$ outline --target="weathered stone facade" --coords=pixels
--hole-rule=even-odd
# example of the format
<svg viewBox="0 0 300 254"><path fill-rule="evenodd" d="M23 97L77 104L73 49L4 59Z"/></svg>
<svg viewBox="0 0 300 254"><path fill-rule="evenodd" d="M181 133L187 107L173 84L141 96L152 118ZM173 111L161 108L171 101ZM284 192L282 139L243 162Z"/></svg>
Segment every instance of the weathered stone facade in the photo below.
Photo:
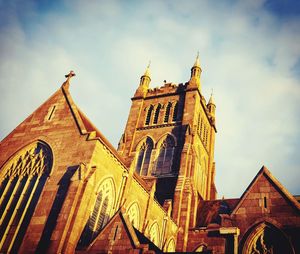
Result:
<svg viewBox="0 0 300 254"><path fill-rule="evenodd" d="M172 252L239 253L300 253L299 239L300 235L300 206L297 200L263 167L244 193L241 198L216 200L214 149L216 126L215 112L216 106L212 96L207 104L201 92L200 76L201 70L198 57L191 71L191 79L184 84L165 83L161 88L149 89L151 79L148 67L133 97L128 120L117 150L110 144L100 132L77 107L74 103L69 92L71 74L61 88L6 137L0 144L0 253L149 253Z"/></svg>

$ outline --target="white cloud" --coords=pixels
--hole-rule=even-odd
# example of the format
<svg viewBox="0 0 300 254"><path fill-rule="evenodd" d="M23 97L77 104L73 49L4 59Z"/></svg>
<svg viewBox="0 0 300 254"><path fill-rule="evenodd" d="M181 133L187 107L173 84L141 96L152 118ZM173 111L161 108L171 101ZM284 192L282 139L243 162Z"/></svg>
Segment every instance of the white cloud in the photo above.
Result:
<svg viewBox="0 0 300 254"><path fill-rule="evenodd" d="M300 98L299 77L294 77L291 71L300 58L300 48L299 17L288 18L283 21L264 9L264 1L191 1L184 3L180 1L142 1L126 3L119 1L64 1L59 7L47 9L37 8L37 2L27 1L26 6L11 3L9 8L2 8L2 17L0 25L0 49L1 63L0 67L1 117L0 133L2 138L58 88L63 81L63 75L73 68L78 75L72 82L71 91L76 102L113 144L117 144L126 122L132 96L139 82L139 78L151 59L152 86L160 86L164 80L175 82L184 82L188 80L191 66L199 49L203 69L202 80L202 91L207 97L212 87L216 96L218 129L216 150L217 174L217 186L221 196L232 197L239 196L263 164L267 165L276 177L293 192L300 193L296 179L300 177L298 168L300 161L296 156L299 146L299 108L298 103Z"/></svg>

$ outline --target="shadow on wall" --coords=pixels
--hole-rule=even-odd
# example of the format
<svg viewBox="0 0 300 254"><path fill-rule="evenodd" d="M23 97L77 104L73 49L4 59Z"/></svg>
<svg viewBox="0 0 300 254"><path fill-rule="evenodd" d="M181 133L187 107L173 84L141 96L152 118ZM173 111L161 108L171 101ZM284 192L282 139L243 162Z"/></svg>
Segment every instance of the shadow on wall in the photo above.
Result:
<svg viewBox="0 0 300 254"><path fill-rule="evenodd" d="M54 201L52 206L47 220L40 240L38 246L36 250L36 253L45 253L49 246L52 233L56 225L56 222L59 214L61 210L70 185L70 180L76 171L79 166L77 164L76 166L72 166L68 167L65 173L59 182L59 187Z"/></svg>

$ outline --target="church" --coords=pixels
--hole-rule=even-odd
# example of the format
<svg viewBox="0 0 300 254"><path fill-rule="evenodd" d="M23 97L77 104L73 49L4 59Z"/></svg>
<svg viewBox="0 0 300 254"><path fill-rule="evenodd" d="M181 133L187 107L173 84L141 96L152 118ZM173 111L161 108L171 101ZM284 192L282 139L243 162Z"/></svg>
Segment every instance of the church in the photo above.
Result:
<svg viewBox="0 0 300 254"><path fill-rule="evenodd" d="M191 70L190 79L182 84L165 83L159 88L150 88L151 77L149 66L141 77L132 101L126 125L117 149L113 147L98 129L76 105L69 91L70 81L75 74L71 71L60 88L0 142L0 253L176 253L257 254L300 253L300 207L299 198L289 193L266 167L262 167L258 172L241 197L229 199L217 199L217 189L215 185L216 164L214 158L214 148L217 131L216 104L212 95L207 102L202 93L200 79L202 71L198 56Z"/></svg>

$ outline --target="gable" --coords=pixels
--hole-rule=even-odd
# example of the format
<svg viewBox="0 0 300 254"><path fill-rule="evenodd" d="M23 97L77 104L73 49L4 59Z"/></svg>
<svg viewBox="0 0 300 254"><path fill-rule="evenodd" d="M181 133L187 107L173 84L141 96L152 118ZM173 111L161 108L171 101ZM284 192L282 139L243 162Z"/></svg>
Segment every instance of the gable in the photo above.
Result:
<svg viewBox="0 0 300 254"><path fill-rule="evenodd" d="M106 251L104 252L113 251L123 251L130 250L134 249L140 245L136 235L134 229L130 223L124 218L123 214L119 211L103 229L93 242L87 249L88 253L97 253L100 251Z"/></svg>
<svg viewBox="0 0 300 254"><path fill-rule="evenodd" d="M239 202L234 210L231 214L253 216L259 215L282 216L295 215L299 214L299 204L294 198L272 175L265 167L263 167L246 190L242 196Z"/></svg>

